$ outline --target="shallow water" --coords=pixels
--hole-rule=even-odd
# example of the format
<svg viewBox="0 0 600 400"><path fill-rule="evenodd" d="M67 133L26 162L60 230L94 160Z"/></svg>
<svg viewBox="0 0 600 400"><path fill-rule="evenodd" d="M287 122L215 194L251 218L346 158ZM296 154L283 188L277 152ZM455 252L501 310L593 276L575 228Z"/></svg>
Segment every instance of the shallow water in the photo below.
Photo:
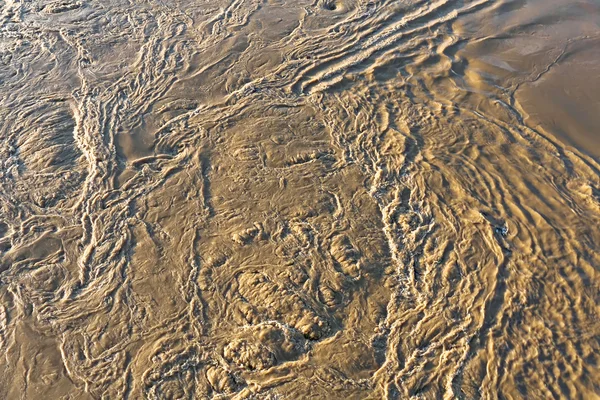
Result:
<svg viewBox="0 0 600 400"><path fill-rule="evenodd" d="M1 399L184 399L188 398L275 399L317 398L322 399L508 399L595 398L600 396L600 319L600 230L600 7L596 1L361 1L60 1L0 2L0 349L5 359L0 381Z"/></svg>

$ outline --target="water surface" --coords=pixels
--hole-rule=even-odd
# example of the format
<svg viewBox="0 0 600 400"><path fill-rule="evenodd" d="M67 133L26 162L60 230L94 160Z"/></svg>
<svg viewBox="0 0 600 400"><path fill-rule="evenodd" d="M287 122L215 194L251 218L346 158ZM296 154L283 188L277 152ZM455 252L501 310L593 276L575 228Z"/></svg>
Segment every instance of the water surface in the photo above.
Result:
<svg viewBox="0 0 600 400"><path fill-rule="evenodd" d="M600 394L600 275L600 158L599 114L600 7L596 1L386 0L290 1L278 0L188 1L0 1L0 349L4 357L0 397L8 399L299 399L506 399L597 398Z"/></svg>

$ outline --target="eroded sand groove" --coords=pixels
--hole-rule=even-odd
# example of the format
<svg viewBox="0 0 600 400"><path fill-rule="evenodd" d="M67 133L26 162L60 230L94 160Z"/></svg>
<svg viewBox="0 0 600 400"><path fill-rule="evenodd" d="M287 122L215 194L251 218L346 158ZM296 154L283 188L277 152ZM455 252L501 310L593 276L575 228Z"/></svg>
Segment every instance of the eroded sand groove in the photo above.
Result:
<svg viewBox="0 0 600 400"><path fill-rule="evenodd" d="M139 398L162 399L199 398L449 398L593 398L599 395L599 364L600 166L594 158L567 146L542 129L529 125L514 95L520 85L540 79L579 42L598 43L597 25L542 54L526 75L495 84L468 54L469 47L514 33L534 36L537 24L518 24L494 37L475 35L464 21L519 9L523 1L179 1L0 1L0 205L0 349L5 359L0 385L1 398Z"/></svg>

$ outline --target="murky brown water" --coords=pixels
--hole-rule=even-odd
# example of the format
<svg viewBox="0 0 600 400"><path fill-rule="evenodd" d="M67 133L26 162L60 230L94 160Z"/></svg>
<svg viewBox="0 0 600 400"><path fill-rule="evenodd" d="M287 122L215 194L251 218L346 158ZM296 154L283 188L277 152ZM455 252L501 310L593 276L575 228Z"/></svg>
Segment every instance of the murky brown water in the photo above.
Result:
<svg viewBox="0 0 600 400"><path fill-rule="evenodd" d="M600 398L600 4L596 1L405 0L281 1L277 0L189 1L26 1L0 0L0 350L4 357L0 379L1 399L531 399Z"/></svg>

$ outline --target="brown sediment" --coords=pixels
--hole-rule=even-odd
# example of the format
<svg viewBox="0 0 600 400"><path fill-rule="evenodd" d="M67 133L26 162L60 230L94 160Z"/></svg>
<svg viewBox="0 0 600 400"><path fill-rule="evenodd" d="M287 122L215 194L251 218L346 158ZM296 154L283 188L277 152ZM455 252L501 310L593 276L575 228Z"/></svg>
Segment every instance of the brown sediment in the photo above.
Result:
<svg viewBox="0 0 600 400"><path fill-rule="evenodd" d="M5 358L0 384L0 398L296 399L593 398L600 395L599 379L600 197L598 63L600 8L593 2L492 1L203 1L156 2L40 1L0 3L0 349Z"/></svg>

